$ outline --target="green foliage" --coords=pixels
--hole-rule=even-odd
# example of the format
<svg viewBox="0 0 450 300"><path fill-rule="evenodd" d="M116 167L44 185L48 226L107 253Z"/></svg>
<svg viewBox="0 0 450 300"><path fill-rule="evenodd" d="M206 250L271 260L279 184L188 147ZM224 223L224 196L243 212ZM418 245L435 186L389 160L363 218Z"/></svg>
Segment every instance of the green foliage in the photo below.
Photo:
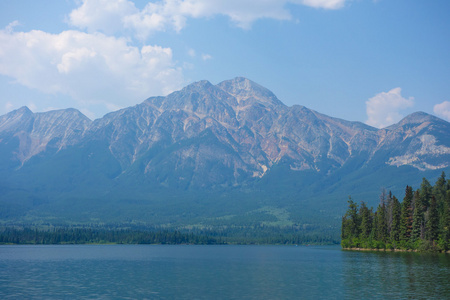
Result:
<svg viewBox="0 0 450 300"><path fill-rule="evenodd" d="M221 243L220 240L204 235L197 235L190 233L182 233L178 231L141 231L126 229L82 228L67 228L63 227L48 229L47 230L27 227L21 228L8 227L0 229L0 244L94 244L103 244L107 243L122 244L216 244Z"/></svg>
<svg viewBox="0 0 450 300"><path fill-rule="evenodd" d="M401 209L401 205L397 198L395 196L392 198L391 207L391 211L392 219L390 233L390 240L395 243L395 242L400 240L400 235Z"/></svg>
<svg viewBox="0 0 450 300"><path fill-rule="evenodd" d="M423 238L424 216L424 211L423 197L420 197L419 191L415 191L417 192L414 195L414 207L413 220L411 237L413 241L416 241Z"/></svg>
<svg viewBox="0 0 450 300"><path fill-rule="evenodd" d="M412 204L413 196L413 192L411 187L407 186L405 190L405 196L402 203L401 217L400 228L400 240L407 241L410 239L411 235L412 228L413 212Z"/></svg>
<svg viewBox="0 0 450 300"><path fill-rule="evenodd" d="M420 190L415 191L408 185L405 190L405 196L401 204L396 197L389 194L387 202L383 191L382 200L375 213L367 208L366 202L362 202L358 213L357 206L350 198L348 210L342 219L342 239L341 244L344 248L395 249L426 251L447 251L450 247L450 182L445 180L445 174L443 173L433 188L424 177Z"/></svg>
<svg viewBox="0 0 450 300"><path fill-rule="evenodd" d="M339 239L330 232L312 233L307 233L297 230L284 228L262 226L258 228L254 228L250 231L244 228L223 228L220 230L193 230L189 232L184 232L177 230L163 230L155 228L122 228L109 225L108 226L76 227L41 227L39 228L10 226L0 228L0 244L281 244L285 245L316 244L337 244Z"/></svg>

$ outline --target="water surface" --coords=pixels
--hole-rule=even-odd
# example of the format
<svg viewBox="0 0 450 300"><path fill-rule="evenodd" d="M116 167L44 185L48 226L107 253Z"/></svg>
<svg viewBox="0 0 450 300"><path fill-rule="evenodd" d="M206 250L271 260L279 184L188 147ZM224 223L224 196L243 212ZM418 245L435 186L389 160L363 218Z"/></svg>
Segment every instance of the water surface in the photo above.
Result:
<svg viewBox="0 0 450 300"><path fill-rule="evenodd" d="M288 299L450 299L450 255L436 254L361 252L342 251L339 247L249 246L131 245L57 245L53 246L0 246L0 299Z"/></svg>

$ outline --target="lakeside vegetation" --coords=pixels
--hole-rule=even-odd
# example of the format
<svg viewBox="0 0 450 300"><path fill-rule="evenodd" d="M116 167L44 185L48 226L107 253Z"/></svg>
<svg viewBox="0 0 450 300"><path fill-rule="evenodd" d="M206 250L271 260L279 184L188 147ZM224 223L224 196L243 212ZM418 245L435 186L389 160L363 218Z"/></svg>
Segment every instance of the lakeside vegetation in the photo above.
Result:
<svg viewBox="0 0 450 300"><path fill-rule="evenodd" d="M0 244L94 244L216 244L221 243L217 239L203 235L188 234L177 231L139 231L127 229L120 230L116 229L71 228L66 228L62 227L49 229L42 229L25 227L25 228L7 228L0 229Z"/></svg>
<svg viewBox="0 0 450 300"><path fill-rule="evenodd" d="M177 230L171 230L152 228L124 228L113 226L75 227L71 226L45 227L16 226L0 227L0 244L32 244L36 245L55 244L185 244L206 245L229 244L254 244L303 245L316 244L314 245L338 244L339 240L331 233L303 233L291 229L272 227L248 228L238 227L215 230L196 230L192 232L184 232Z"/></svg>
<svg viewBox="0 0 450 300"><path fill-rule="evenodd" d="M380 196L380 203L374 212L373 207L369 209L363 200L359 206L350 197L348 209L342 219L341 240L341 247L346 248L381 249L394 250L439 251L449 251L450 247L450 180L446 180L444 171L432 187L427 178L423 178L420 188L415 191L408 185L405 190L405 195L401 203L391 192L383 191Z"/></svg>

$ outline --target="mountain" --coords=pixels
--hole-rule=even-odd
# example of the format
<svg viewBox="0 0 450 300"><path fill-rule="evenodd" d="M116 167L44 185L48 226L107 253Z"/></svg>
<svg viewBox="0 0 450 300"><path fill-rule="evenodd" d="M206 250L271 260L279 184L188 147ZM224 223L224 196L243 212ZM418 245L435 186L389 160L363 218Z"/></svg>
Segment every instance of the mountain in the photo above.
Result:
<svg viewBox="0 0 450 300"><path fill-rule="evenodd" d="M422 177L433 178L450 169L450 123L420 111L408 116L398 123L383 129L377 129L358 122L351 122L328 116L299 105L287 107L269 90L245 78L240 77L214 85L207 81L196 82L165 97L151 97L140 104L107 114L102 118L92 121L75 109L35 113L24 107L0 117L0 219L4 222L133 222L171 226L251 226L258 225L314 227L338 225L348 194L375 206L381 187L391 189L400 199L406 184L420 184Z"/></svg>

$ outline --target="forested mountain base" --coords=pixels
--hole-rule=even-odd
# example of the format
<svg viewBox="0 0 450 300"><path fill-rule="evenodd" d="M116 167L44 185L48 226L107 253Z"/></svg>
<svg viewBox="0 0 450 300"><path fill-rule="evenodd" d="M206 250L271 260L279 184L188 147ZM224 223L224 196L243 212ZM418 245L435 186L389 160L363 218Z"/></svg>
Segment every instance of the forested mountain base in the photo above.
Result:
<svg viewBox="0 0 450 300"><path fill-rule="evenodd" d="M177 231L169 231L165 230L159 231L148 231L124 230L116 229L110 230L106 229L80 228L59 228L48 229L26 228L0 228L0 244L94 244L219 244L223 242L209 236L184 233Z"/></svg>
<svg viewBox="0 0 450 300"><path fill-rule="evenodd" d="M444 171L433 187L424 177L420 188L415 191L410 186L406 186L405 195L401 203L391 192L387 193L383 191L380 197L380 204L375 212L363 202L359 206L350 197L348 210L342 219L341 244L343 248L387 249L396 250L441 251L449 251L450 247L450 180L446 180Z"/></svg>
<svg viewBox="0 0 450 300"><path fill-rule="evenodd" d="M177 230L163 230L155 228L123 228L115 226L73 227L64 226L47 228L43 227L37 227L15 226L0 227L0 245L3 244L195 244L199 245L228 244L276 244L280 245L339 244L337 236L329 232L309 233L301 233L297 231L272 227L247 229L241 228L231 228L214 231L208 230L198 230L194 232L185 232Z"/></svg>

